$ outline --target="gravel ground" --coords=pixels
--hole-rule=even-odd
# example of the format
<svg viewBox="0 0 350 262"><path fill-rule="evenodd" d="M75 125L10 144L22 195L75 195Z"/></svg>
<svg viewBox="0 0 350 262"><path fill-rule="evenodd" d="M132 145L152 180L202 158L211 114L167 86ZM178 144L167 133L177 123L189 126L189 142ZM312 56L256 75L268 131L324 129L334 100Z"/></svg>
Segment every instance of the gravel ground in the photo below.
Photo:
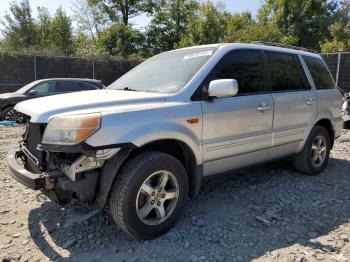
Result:
<svg viewBox="0 0 350 262"><path fill-rule="evenodd" d="M205 182L200 194L195 200L190 202L175 228L164 236L155 240L140 242L129 238L115 226L107 212L99 213L84 221L77 220L92 215L76 202L65 208L60 208L38 193L25 188L10 177L4 160L8 149L15 145L21 131L20 127L8 127L0 129L0 258L5 261L134 261L346 261L350 259L350 132L345 132L335 145L328 167L323 174L317 177L305 176L295 171L289 161L282 161L262 166L240 170L229 175L212 178Z"/></svg>

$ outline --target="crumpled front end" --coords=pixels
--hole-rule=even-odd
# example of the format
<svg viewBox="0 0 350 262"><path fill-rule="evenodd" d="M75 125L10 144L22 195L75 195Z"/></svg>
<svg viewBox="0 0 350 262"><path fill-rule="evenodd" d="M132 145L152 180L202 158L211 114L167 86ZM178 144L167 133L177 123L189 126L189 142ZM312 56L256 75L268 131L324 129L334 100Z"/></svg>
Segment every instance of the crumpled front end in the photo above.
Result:
<svg viewBox="0 0 350 262"><path fill-rule="evenodd" d="M18 181L24 185L34 190L40 190L52 200L60 204L64 204L70 202L72 198L76 198L83 202L92 202L96 197L96 192L98 180L101 174L101 169L107 161L117 154L122 149L118 148L112 148L98 149L92 148L85 144L81 144L74 147L46 146L40 144L47 124L28 123L23 138L18 147L9 151L7 158L8 167L12 176Z"/></svg>

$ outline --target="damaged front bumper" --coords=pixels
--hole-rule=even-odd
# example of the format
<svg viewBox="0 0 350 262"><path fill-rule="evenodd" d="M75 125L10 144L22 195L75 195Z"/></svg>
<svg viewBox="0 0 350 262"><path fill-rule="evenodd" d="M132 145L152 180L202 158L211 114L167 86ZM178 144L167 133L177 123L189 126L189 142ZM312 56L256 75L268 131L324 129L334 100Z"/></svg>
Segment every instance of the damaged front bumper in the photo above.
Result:
<svg viewBox="0 0 350 262"><path fill-rule="evenodd" d="M100 170L106 162L118 153L120 149L116 148L97 150L87 156L88 155L82 153L75 161L60 164L59 168L52 171L42 171L37 173L29 171L26 167L26 161L36 162L35 157L23 146L19 149L12 149L8 152L7 159L8 167L13 178L25 186L34 190L40 190L52 200L60 204L65 204L70 202L72 198L76 198L83 202L91 202L95 198L98 179L100 175Z"/></svg>
<svg viewBox="0 0 350 262"><path fill-rule="evenodd" d="M13 178L14 178L19 182L29 188L34 190L38 190L44 187L45 183L45 177L47 177L47 175L41 174L35 174L25 169L24 165L21 162L21 155L20 157L21 152L15 149L11 149L8 153L6 160L7 160L8 167Z"/></svg>

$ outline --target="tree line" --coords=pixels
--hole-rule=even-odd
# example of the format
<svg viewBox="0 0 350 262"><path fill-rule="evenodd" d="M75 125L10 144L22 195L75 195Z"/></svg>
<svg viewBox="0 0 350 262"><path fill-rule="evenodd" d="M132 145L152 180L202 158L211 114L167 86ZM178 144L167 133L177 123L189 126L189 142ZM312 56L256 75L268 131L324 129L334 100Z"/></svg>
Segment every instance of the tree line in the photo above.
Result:
<svg viewBox="0 0 350 262"><path fill-rule="evenodd" d="M215 3L209 0L204 2L196 0L76 0L71 17L62 8L58 8L52 17L47 8L39 7L35 18L28 0L22 0L18 2L11 2L9 9L1 20L1 27L2 37L0 41L0 48L7 52L61 55L90 57L95 56L117 56L132 59L143 59L158 53L172 49L196 45L229 42L271 41L305 47L322 52L350 51L350 0L337 1L321 0L265 0L254 17L250 12L236 13L230 13L223 2ZM150 18L150 23L141 29L137 29L131 19L144 14Z"/></svg>

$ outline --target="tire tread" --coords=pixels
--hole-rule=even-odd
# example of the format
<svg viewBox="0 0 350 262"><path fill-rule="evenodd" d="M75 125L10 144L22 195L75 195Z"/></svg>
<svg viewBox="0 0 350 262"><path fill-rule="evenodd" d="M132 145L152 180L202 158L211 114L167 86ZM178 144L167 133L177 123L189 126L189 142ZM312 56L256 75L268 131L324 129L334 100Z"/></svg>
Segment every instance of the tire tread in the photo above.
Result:
<svg viewBox="0 0 350 262"><path fill-rule="evenodd" d="M323 132L329 136L326 137L327 145L327 150L328 150L327 154L329 154L330 148L329 150L330 144L330 137L328 132L326 128L322 126L316 125L311 131L302 151L294 157L293 162L295 167L298 171L307 175L313 176L317 175L321 172L322 172L328 161L328 156L326 160L326 162L323 167L319 170L315 170L310 164L308 158L308 148L312 142L316 134L323 133Z"/></svg>
<svg viewBox="0 0 350 262"><path fill-rule="evenodd" d="M117 225L125 232L132 237L140 237L137 232L132 231L128 226L125 217L125 213L124 211L126 207L125 205L127 196L128 188L132 180L135 175L143 166L152 161L162 158L167 158L173 161L177 161L181 164L177 159L170 155L164 153L153 151L147 151L149 152L144 152L137 155L126 164L118 175L114 183L109 200L110 210L112 216Z"/></svg>

